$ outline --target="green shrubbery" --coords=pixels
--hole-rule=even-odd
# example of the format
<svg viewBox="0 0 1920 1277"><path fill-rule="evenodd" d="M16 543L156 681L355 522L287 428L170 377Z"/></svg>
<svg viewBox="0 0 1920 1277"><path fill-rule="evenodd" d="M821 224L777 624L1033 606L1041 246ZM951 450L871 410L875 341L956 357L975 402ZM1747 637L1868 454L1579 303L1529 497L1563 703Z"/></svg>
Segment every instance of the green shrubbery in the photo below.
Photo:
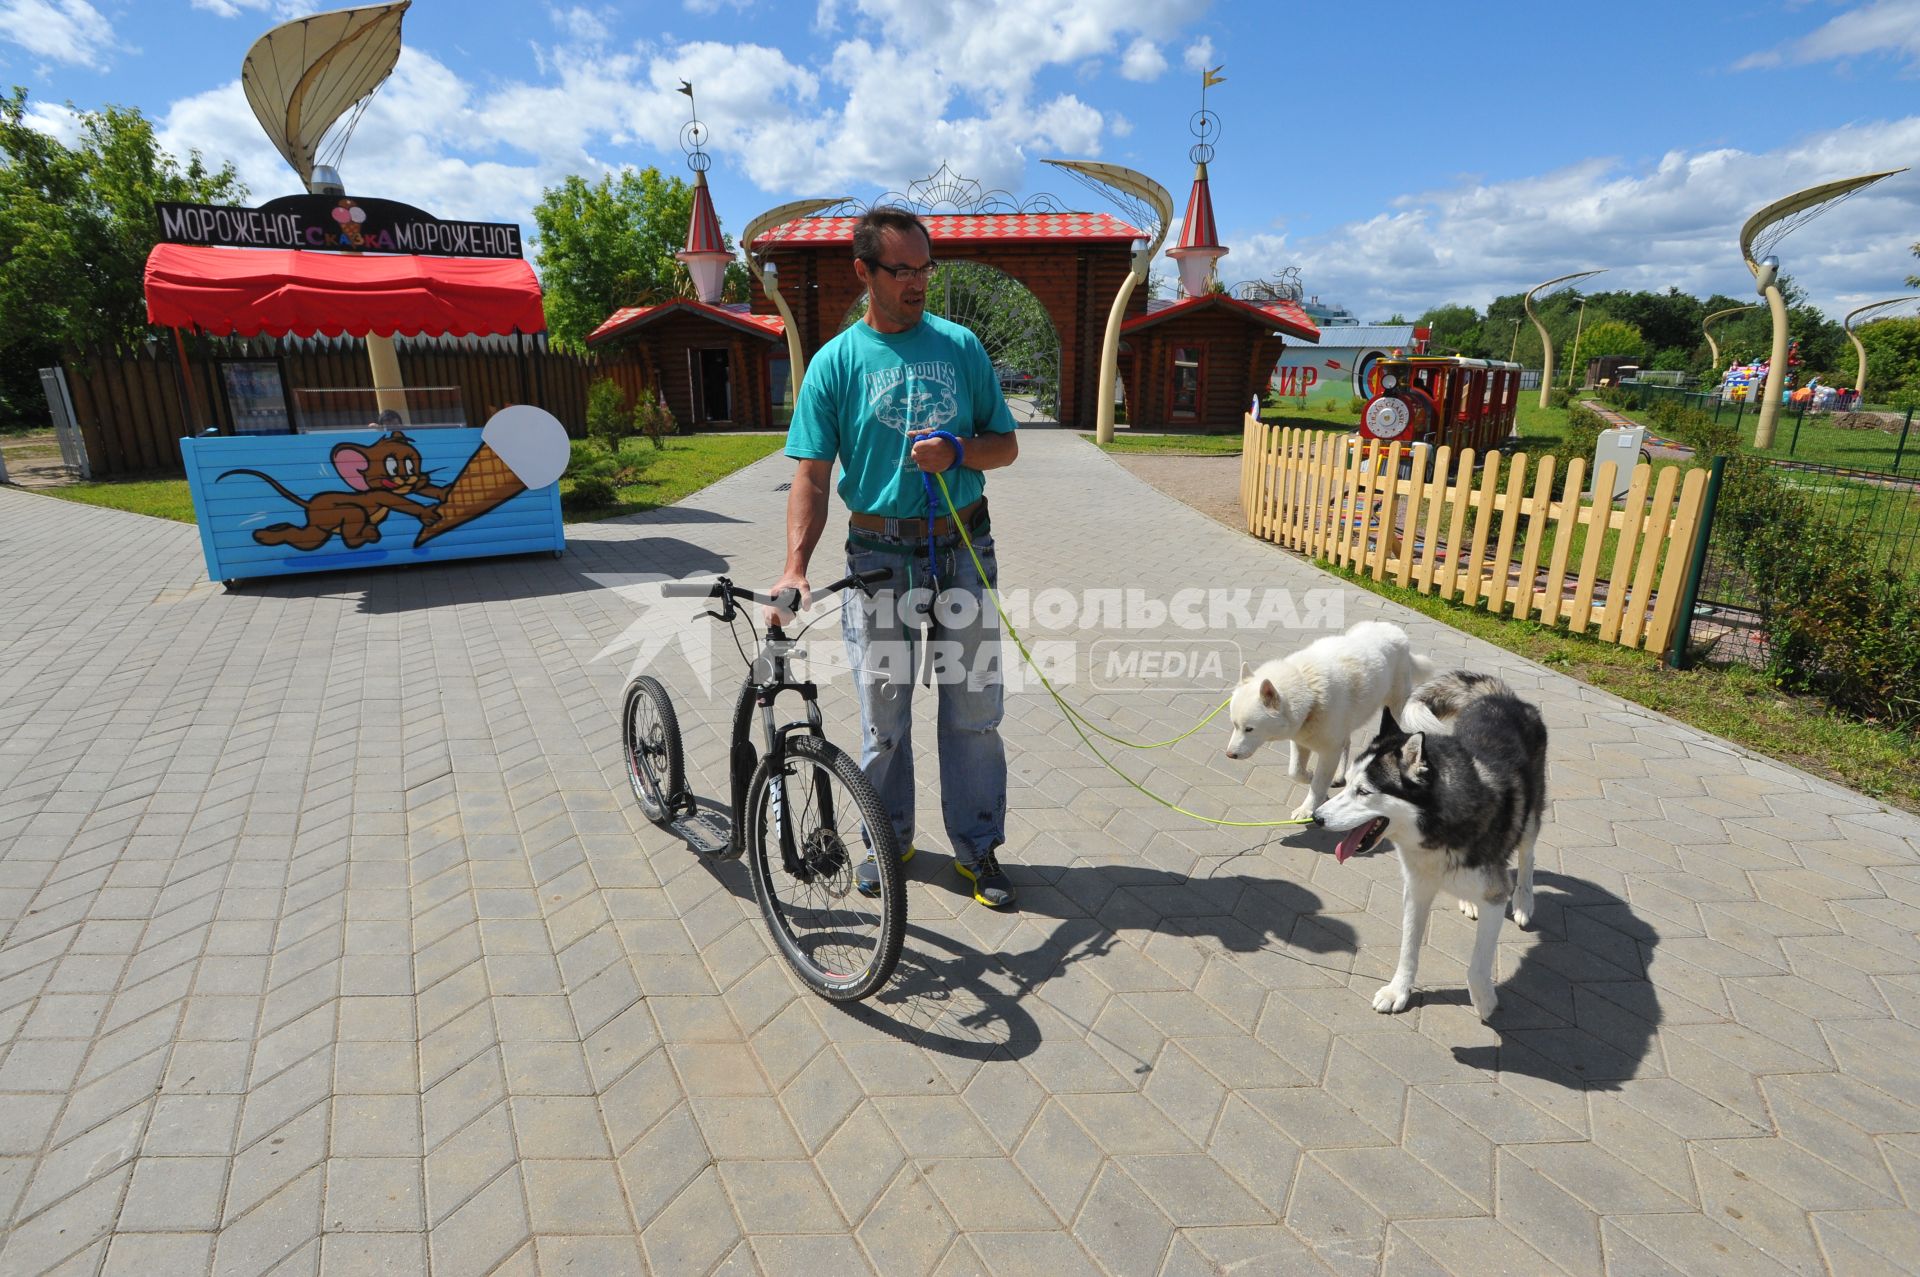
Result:
<svg viewBox="0 0 1920 1277"><path fill-rule="evenodd" d="M587 436L610 450L617 449L621 440L633 433L634 411L624 390L610 378L602 377L593 381L589 386L586 420Z"/></svg>
<svg viewBox="0 0 1920 1277"><path fill-rule="evenodd" d="M1779 468L1743 450L1736 427L1714 423L1710 414L1664 402L1646 414L1657 426L1696 449L1701 462L1725 456L1725 473L1713 530L1716 551L1738 573L1763 621L1768 639L1768 672L1783 688L1820 693L1833 706L1856 716L1908 729L1920 724L1920 578L1877 565L1884 559L1868 530L1789 483Z"/></svg>
<svg viewBox="0 0 1920 1277"><path fill-rule="evenodd" d="M564 477L569 482L562 490L562 508L570 515L604 509L617 503L617 490L639 481L647 468L648 454L631 445L611 446L596 438L572 441L570 461Z"/></svg>
<svg viewBox="0 0 1920 1277"><path fill-rule="evenodd" d="M643 397L633 408L633 423L638 432L646 437L656 450L663 448L665 438L677 433L678 425L671 411L663 401L652 397Z"/></svg>

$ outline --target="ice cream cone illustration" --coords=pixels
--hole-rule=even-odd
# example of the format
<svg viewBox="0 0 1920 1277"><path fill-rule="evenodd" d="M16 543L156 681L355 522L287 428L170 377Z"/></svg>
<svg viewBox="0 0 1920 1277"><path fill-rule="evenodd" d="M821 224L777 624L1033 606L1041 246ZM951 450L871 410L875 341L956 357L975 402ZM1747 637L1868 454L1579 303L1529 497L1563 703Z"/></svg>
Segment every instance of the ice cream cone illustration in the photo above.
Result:
<svg viewBox="0 0 1920 1277"><path fill-rule="evenodd" d="M564 471L570 454L565 429L555 417L541 409L518 404L496 413L483 429L482 442L447 489L436 509L438 517L423 523L414 543L417 547L442 534L486 514L522 492L555 483Z"/></svg>

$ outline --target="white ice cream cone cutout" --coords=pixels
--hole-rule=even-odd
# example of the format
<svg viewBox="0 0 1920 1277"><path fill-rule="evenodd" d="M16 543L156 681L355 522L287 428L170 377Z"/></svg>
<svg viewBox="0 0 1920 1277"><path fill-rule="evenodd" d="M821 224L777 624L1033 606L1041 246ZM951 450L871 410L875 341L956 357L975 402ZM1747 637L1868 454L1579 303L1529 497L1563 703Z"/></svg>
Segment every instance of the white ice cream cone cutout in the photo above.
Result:
<svg viewBox="0 0 1920 1277"><path fill-rule="evenodd" d="M482 442L447 489L437 508L439 518L424 523L414 543L415 547L487 513L524 491L544 487L559 480L569 461L570 449L565 427L551 414L534 406L514 405L497 412L484 426Z"/></svg>

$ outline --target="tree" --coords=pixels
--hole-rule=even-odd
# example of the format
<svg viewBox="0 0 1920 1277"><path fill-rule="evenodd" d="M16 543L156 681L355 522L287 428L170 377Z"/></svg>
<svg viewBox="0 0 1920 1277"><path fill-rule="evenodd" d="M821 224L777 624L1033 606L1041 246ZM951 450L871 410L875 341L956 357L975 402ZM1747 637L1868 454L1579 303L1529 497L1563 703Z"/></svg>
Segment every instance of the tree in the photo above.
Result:
<svg viewBox="0 0 1920 1277"><path fill-rule="evenodd" d="M1920 390L1920 318L1907 317L1881 320L1858 326L1854 332L1867 351L1868 363L1867 385L1859 388L1868 402L1888 403L1893 395ZM1856 362L1839 375L1836 384L1849 384L1858 367Z"/></svg>
<svg viewBox="0 0 1920 1277"><path fill-rule="evenodd" d="M230 164L211 172L195 150L184 166L158 146L151 123L136 109L110 107L81 115L80 143L72 149L26 122L27 92L17 87L0 101L0 264L0 416L15 421L43 416L36 368L57 360L62 345L107 345L138 341L149 334L142 286L146 258L160 238L155 201L242 203L248 196Z"/></svg>
<svg viewBox="0 0 1920 1277"><path fill-rule="evenodd" d="M1569 353L1583 368L1587 361L1601 358L1620 357L1633 361L1643 359L1647 352L1647 343L1639 329L1633 325L1616 320L1604 319L1587 325L1579 337L1577 350Z"/></svg>
<svg viewBox="0 0 1920 1277"><path fill-rule="evenodd" d="M684 267L673 255L684 246L694 189L682 179L664 177L656 167L603 175L596 184L571 174L557 187L545 189L533 213L536 226L535 263L541 277L550 342L561 349L583 349L586 336L616 309L691 295L691 282ZM748 300L752 277L737 259L728 268L722 297L735 301Z"/></svg>
<svg viewBox="0 0 1920 1277"><path fill-rule="evenodd" d="M1437 354L1456 354L1477 356L1481 354L1482 332L1479 313L1472 307L1458 304L1447 304L1430 309L1415 322L1430 329L1429 349Z"/></svg>

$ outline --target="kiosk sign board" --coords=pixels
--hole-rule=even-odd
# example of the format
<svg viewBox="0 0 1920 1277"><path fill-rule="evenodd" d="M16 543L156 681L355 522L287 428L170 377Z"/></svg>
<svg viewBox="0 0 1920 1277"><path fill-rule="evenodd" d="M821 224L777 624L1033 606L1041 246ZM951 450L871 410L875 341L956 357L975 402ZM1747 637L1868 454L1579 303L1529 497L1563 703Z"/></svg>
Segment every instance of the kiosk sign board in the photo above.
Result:
<svg viewBox="0 0 1920 1277"><path fill-rule="evenodd" d="M516 224L442 220L402 202L323 195L294 195L276 199L258 208L157 201L162 242L199 246L318 250L348 253L400 253L442 257L519 259L523 257L520 227Z"/></svg>

